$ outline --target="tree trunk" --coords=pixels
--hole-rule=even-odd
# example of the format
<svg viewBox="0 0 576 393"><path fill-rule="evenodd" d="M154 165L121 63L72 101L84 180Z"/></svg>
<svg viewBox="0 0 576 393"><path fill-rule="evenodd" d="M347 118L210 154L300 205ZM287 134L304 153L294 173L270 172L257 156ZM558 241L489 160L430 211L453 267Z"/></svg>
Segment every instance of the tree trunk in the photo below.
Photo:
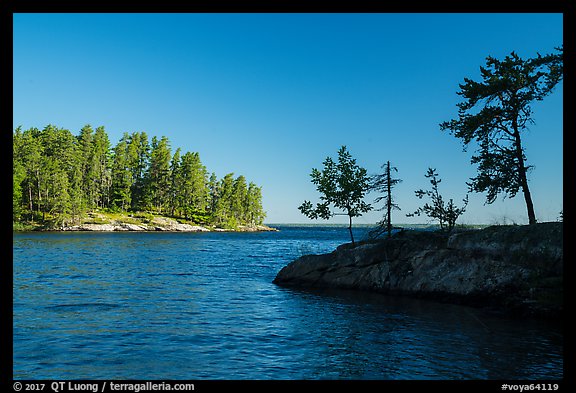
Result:
<svg viewBox="0 0 576 393"><path fill-rule="evenodd" d="M355 247L355 244L352 229L352 217L349 213L349 227L350 237L351 235L352 246Z"/></svg>
<svg viewBox="0 0 576 393"><path fill-rule="evenodd" d="M37 210L39 215L40 213L40 208L42 203L41 190L40 183L40 179L39 170L36 170L37 184L38 193Z"/></svg>
<svg viewBox="0 0 576 393"><path fill-rule="evenodd" d="M390 163L391 162L387 161L386 173L387 177L387 230L388 234L387 235L389 239L391 236L392 225L391 224L391 209L392 205L391 196L391 184L390 167Z"/></svg>
<svg viewBox="0 0 576 393"><path fill-rule="evenodd" d="M46 219L46 205L50 206L49 202L50 200L49 195L49 191L48 187L46 188L45 199L44 197L45 202L42 211L42 220L45 221Z"/></svg>
<svg viewBox="0 0 576 393"><path fill-rule="evenodd" d="M531 195L528 184L526 173L526 168L524 165L524 161L520 134L515 120L514 119L513 124L515 143L516 157L518 161L518 174L520 183L524 197L527 209L529 224L531 225L537 223L536 219L532 200Z"/></svg>
<svg viewBox="0 0 576 393"><path fill-rule="evenodd" d="M525 201L526 203L529 222L530 225L535 224L537 221L535 215L534 208L531 196L526 177L526 172L524 167L523 167L520 174L521 178L521 183Z"/></svg>
<svg viewBox="0 0 576 393"><path fill-rule="evenodd" d="M32 191L32 187L31 182L28 183L29 199L29 203L31 219L31 222L34 223L34 213L33 208Z"/></svg>

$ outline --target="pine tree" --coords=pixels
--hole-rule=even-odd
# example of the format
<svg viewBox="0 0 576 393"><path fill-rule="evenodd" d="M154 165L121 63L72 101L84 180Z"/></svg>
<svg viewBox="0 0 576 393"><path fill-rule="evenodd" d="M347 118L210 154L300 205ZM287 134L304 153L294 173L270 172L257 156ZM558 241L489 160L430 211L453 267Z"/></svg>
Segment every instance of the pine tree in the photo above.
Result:
<svg viewBox="0 0 576 393"><path fill-rule="evenodd" d="M248 187L247 198L247 223L251 225L262 225L264 219L266 215L262 207L262 189L252 182L250 182Z"/></svg>
<svg viewBox="0 0 576 393"><path fill-rule="evenodd" d="M123 211L127 210L131 206L132 198L132 187L134 180L130 166L129 145L128 146L129 137L126 132L113 150L113 160L111 172L112 183L111 186L111 205Z"/></svg>
<svg viewBox="0 0 576 393"><path fill-rule="evenodd" d="M207 186L206 171L200 160L198 153L187 152L182 156L180 165L181 177L181 183L180 198L184 212L186 218L191 218L195 215L204 213L207 207L206 205L208 190Z"/></svg>
<svg viewBox="0 0 576 393"><path fill-rule="evenodd" d="M95 205L103 208L109 205L111 181L111 168L110 141L103 126L99 126L95 132L93 142L93 162L96 181L94 186L95 192L95 199Z"/></svg>
<svg viewBox="0 0 576 393"><path fill-rule="evenodd" d="M152 148L150 158L150 165L146 176L145 195L151 199L151 205L157 212L162 213L164 206L169 201L170 173L170 167L171 153L168 138L164 136L159 140L154 136L152 140Z"/></svg>
<svg viewBox="0 0 576 393"><path fill-rule="evenodd" d="M148 141L148 135L144 132L135 132L130 135L128 142L128 165L132 174L131 197L131 209L135 211L138 210L145 210L151 203L151 196L146 187L148 169L150 160L150 145Z"/></svg>
<svg viewBox="0 0 576 393"><path fill-rule="evenodd" d="M74 169L71 173L70 182L69 180L70 186L69 196L70 200L70 209L71 221L76 224L82 216L85 210L83 194L82 193L82 177L81 164L78 162ZM76 154L76 158L79 162L80 157Z"/></svg>
<svg viewBox="0 0 576 393"><path fill-rule="evenodd" d="M220 194L220 189L218 180L216 175L213 171L210 176L208 183L208 211L214 220L216 211L216 207Z"/></svg>
<svg viewBox="0 0 576 393"><path fill-rule="evenodd" d="M441 130L447 130L462 141L465 149L474 140L479 144L476 153L471 159L471 164L478 164L478 176L470 179L469 190L475 192L487 192L486 201L489 204L494 202L500 192L512 198L521 189L526 203L529 225L537 222L527 176L532 167L525 164L526 159L521 137L528 124L533 123L531 103L542 100L552 92L554 88L563 78L563 49L558 47L558 53L525 60L513 52L502 61L488 56L485 68L480 66L483 82L478 82L465 78L458 94L466 100L458 104L458 119L440 123Z"/></svg>
<svg viewBox="0 0 576 393"><path fill-rule="evenodd" d="M376 237L380 235L384 232L386 232L388 238L391 237L391 233L393 228L392 224L391 215L392 209L401 210L392 197L392 189L399 183L403 181L401 179L393 178L391 172L393 171L398 172L397 167L390 167L390 161L389 161L381 167L384 169L384 173L377 175L371 177L372 183L370 187L372 191L378 191L384 193L384 195L376 198L374 203L379 203L380 201L384 201L384 207L377 210L384 210L385 212L383 219L377 223L377 227L369 233L372 237Z"/></svg>
<svg viewBox="0 0 576 393"><path fill-rule="evenodd" d="M228 228L235 228L238 224L232 212L234 193L234 173L229 173L219 182L219 196L215 206L214 221L217 226L222 226Z"/></svg>
<svg viewBox="0 0 576 393"><path fill-rule="evenodd" d="M95 207L97 177L96 168L94 161L94 157L93 140L94 136L92 127L90 125L86 125L81 129L77 138L78 142L78 152L80 160L82 180L81 183L81 193L87 207L91 209Z"/></svg>
<svg viewBox="0 0 576 393"><path fill-rule="evenodd" d="M59 129L49 124L40 134L40 138L44 146L44 153L42 157L42 166L43 176L40 185L42 200L42 207L43 219L46 220L46 214L50 215L56 223L61 223L66 221L69 217L72 208L70 196L71 188L71 181L78 170L79 161L77 158L76 139L69 130L63 129ZM80 186L80 181L73 185ZM75 190L75 192L80 192L80 190Z"/></svg>
<svg viewBox="0 0 576 393"><path fill-rule="evenodd" d="M183 184L182 174L180 162L181 158L180 157L181 148L177 148L177 149L172 157L170 165L170 181L169 202L169 206L172 217L180 210L183 205L183 200L181 192Z"/></svg>
<svg viewBox="0 0 576 393"><path fill-rule="evenodd" d="M233 212L235 220L238 224L243 224L247 222L247 209L248 199L247 192L248 192L246 180L244 176L241 175L236 178L234 182L233 189L232 204L231 209Z"/></svg>
<svg viewBox="0 0 576 393"><path fill-rule="evenodd" d="M18 127L13 134L13 170L12 177L13 181L12 198L13 196L12 207L13 221L19 221L21 218L23 210L22 206L23 194L22 186L26 176L26 170L20 154L22 142L22 136L21 127Z"/></svg>
<svg viewBox="0 0 576 393"><path fill-rule="evenodd" d="M34 214L35 207L39 214L39 196L40 192L38 186L40 182L41 174L40 170L41 166L43 148L38 138L40 131L34 127L25 131L20 135L20 129L16 130L14 138L14 162L19 163L23 168L25 174L23 179L20 183L23 194L23 203L27 208L27 214L31 223L34 223Z"/></svg>

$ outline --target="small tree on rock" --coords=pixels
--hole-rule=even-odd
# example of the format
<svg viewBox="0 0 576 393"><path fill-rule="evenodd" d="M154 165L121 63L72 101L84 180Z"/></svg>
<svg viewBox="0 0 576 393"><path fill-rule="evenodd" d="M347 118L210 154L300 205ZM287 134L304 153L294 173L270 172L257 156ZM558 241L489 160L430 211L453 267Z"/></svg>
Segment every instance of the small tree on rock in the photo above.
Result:
<svg viewBox="0 0 576 393"><path fill-rule="evenodd" d="M310 201L304 201L298 209L306 216L312 219L328 219L335 215L347 215L349 219L349 230L353 247L355 244L352 229L352 218L360 216L372 209L371 205L364 202L363 199L370 186L370 180L365 169L357 165L355 160L347 150L346 146L342 146L338 152L338 163L329 157L325 158L323 171L313 168L311 173L312 183L316 185L318 191L322 194L320 198L321 202L314 207ZM335 213L331 211L330 205L344 213Z"/></svg>
<svg viewBox="0 0 576 393"><path fill-rule="evenodd" d="M432 186L431 190L424 191L422 189L415 191L416 196L420 199L426 196L430 198L432 204L427 203L423 206L419 208L413 213L407 214L407 217L419 216L424 214L431 218L439 221L440 228L449 232L454 228L457 218L465 212L468 202L468 193L463 200L464 206L458 209L451 198L446 204L438 190L438 184L442 181L438 177L438 175L435 168L428 168L427 174L424 176L429 179Z"/></svg>

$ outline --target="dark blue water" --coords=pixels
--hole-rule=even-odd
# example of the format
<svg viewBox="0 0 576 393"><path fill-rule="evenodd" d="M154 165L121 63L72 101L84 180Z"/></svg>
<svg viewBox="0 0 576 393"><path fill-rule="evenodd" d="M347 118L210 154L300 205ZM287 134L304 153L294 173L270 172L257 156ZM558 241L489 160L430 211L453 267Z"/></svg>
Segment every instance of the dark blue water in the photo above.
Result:
<svg viewBox="0 0 576 393"><path fill-rule="evenodd" d="M299 291L278 287L271 282L282 267L302 254L328 252L349 239L346 228L280 227L281 232L263 233L26 233L13 235L13 254L14 378L19 379L532 379L562 379L563 343L561 327L551 322L511 319L490 315L475 309L420 300L350 292Z"/></svg>

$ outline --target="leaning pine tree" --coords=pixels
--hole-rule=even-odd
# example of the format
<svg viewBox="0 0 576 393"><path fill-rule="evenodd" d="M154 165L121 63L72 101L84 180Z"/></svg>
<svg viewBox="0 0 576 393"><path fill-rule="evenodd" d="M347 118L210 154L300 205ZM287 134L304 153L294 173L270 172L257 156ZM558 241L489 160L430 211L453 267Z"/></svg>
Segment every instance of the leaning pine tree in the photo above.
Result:
<svg viewBox="0 0 576 393"><path fill-rule="evenodd" d="M530 103L543 100L563 78L563 48L557 48L557 53L524 60L513 52L503 60L487 57L485 67L480 67L482 82L478 82L465 78L457 94L463 97L464 101L458 104L458 119L440 123L441 130L447 130L456 137L462 139L464 151L473 139L478 143L478 149L471 159L471 163L478 165L478 175L468 183L471 192L487 192L486 203L492 204L500 193L513 197L522 189L527 209L529 224L537 223L532 199L528 184L527 175L532 166L527 165L521 138L529 123L534 123Z"/></svg>

